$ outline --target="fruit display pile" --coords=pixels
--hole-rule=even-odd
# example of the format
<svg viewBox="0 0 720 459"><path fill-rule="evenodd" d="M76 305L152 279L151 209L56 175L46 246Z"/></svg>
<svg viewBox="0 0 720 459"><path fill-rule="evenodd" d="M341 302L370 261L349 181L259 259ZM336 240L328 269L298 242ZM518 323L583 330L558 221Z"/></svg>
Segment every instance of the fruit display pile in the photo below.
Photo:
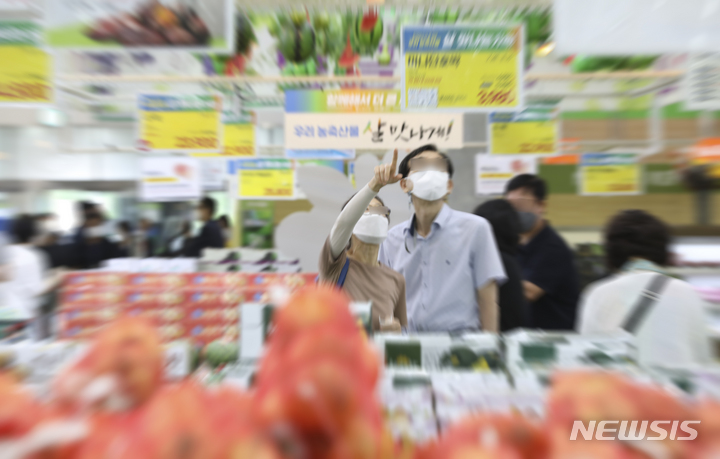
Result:
<svg viewBox="0 0 720 459"><path fill-rule="evenodd" d="M103 41L116 42L126 46L159 46L163 45L192 46L206 45L211 37L210 31L205 23L192 8L182 5L175 8L170 8L158 2L149 1L138 10L136 14L122 13L112 17L100 19L86 30L86 35L96 41Z"/></svg>
<svg viewBox="0 0 720 459"><path fill-rule="evenodd" d="M121 318L99 333L85 354L56 377L49 398L40 400L27 390L12 370L0 370L0 456L4 459L104 459L127 458L150 459L484 459L592 459L713 458L720 452L720 403L691 404L659 388L639 384L612 373L575 372L556 375L548 396L545 420L533 419L510 413L471 416L446 429L437 440L416 444L391 437L375 393L381 363L348 309L349 301L340 291L312 286L296 292L274 316L274 327L252 388L248 392L229 385L206 387L191 379L169 384L163 380L162 345L152 326L138 318ZM687 435L679 429L661 441L641 442L584 440L568 441L575 420L586 423L603 420L665 422L668 431L675 421L700 420L695 441L670 440Z"/></svg>

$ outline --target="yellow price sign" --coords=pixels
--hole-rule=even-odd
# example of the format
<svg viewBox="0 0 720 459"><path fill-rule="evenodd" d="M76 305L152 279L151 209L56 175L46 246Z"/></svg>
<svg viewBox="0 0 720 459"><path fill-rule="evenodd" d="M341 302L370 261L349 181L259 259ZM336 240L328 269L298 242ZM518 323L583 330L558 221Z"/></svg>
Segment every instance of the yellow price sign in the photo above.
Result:
<svg viewBox="0 0 720 459"><path fill-rule="evenodd" d="M243 164L239 167L238 192L239 199L293 199L295 196L295 169L289 161L283 160L260 160L256 161L241 161Z"/></svg>
<svg viewBox="0 0 720 459"><path fill-rule="evenodd" d="M492 154L554 154L557 150L557 126L554 120L548 121L521 121L490 123L491 137L491 141L490 150Z"/></svg>
<svg viewBox="0 0 720 459"><path fill-rule="evenodd" d="M629 154L584 154L581 162L581 192L585 195L614 195L637 194L641 193L641 167L636 161L635 155Z"/></svg>
<svg viewBox="0 0 720 459"><path fill-rule="evenodd" d="M204 153L196 153L192 156L205 157L255 157L255 126L250 123L233 123L231 124L223 124L223 135L222 150L218 152Z"/></svg>
<svg viewBox="0 0 720 459"><path fill-rule="evenodd" d="M221 124L220 120L221 108L220 99L214 96L163 96L141 95L139 103L140 141L141 147L153 151L215 152L220 151Z"/></svg>
<svg viewBox="0 0 720 459"><path fill-rule="evenodd" d="M455 108L478 109L490 109L513 108L521 106L521 96L523 48L521 26L455 26L441 27L411 26L403 28L404 102L404 108L426 108L451 109Z"/></svg>
<svg viewBox="0 0 720 459"><path fill-rule="evenodd" d="M50 56L42 50L33 46L22 45L18 46L10 45L0 45L0 90L0 102L23 103L46 103L51 101L50 68Z"/></svg>

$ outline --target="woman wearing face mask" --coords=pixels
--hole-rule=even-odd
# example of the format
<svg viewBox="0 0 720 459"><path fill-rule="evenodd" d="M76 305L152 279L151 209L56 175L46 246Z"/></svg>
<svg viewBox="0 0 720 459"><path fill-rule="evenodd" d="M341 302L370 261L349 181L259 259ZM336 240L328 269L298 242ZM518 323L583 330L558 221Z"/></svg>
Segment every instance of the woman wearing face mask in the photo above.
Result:
<svg viewBox="0 0 720 459"><path fill-rule="evenodd" d="M398 182L402 177L396 173L398 151L394 150L392 163L375 167L374 178L346 203L334 225L320 255L320 281L340 287L356 302L372 301L372 322L374 330L398 332L407 325L407 319L405 295L405 280L402 275L382 265L377 261L379 248L387 235L389 224L389 211L377 195L383 186Z"/></svg>

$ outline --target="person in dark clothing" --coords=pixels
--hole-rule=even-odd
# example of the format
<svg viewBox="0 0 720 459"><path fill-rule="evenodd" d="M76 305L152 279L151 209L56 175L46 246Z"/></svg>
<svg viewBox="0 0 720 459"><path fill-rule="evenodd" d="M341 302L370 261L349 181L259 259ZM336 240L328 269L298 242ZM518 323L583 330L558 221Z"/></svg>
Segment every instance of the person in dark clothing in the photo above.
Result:
<svg viewBox="0 0 720 459"><path fill-rule="evenodd" d="M500 316L500 331L505 332L517 328L529 327L529 313L527 303L523 293L522 274L516 258L520 239L520 222L518 214L508 201L501 199L497 199L484 202L475 208L473 213L484 218L491 224L506 275L508 280L500 286L498 300Z"/></svg>
<svg viewBox="0 0 720 459"><path fill-rule="evenodd" d="M75 244L82 242L83 238L83 231L86 225L87 219L90 214L101 213L97 204L89 201L78 201L76 205L77 207L77 214L79 217L81 223L76 229L73 234L71 242Z"/></svg>
<svg viewBox="0 0 720 459"><path fill-rule="evenodd" d="M197 217L203 224L199 234L190 240L183 251L185 256L190 257L197 258L201 257L203 250L207 248L223 248L225 244L221 227L213 218L216 210L216 203L214 199L209 197L204 197L197 206Z"/></svg>
<svg viewBox="0 0 720 459"><path fill-rule="evenodd" d="M86 216L85 224L83 226L82 239L73 244L72 253L73 261L71 265L77 269L94 269L100 267L102 262L110 259L122 257L122 252L117 244L109 240L107 236L107 229L104 218L100 213L92 212Z"/></svg>
<svg viewBox="0 0 720 459"><path fill-rule="evenodd" d="M509 181L505 189L505 197L518 212L521 225L521 237L518 260L523 276L523 290L529 306L532 327L549 330L573 330L575 322L579 292L578 277L573 254L565 242L544 218L546 210L547 187L543 179L531 174L521 174Z"/></svg>

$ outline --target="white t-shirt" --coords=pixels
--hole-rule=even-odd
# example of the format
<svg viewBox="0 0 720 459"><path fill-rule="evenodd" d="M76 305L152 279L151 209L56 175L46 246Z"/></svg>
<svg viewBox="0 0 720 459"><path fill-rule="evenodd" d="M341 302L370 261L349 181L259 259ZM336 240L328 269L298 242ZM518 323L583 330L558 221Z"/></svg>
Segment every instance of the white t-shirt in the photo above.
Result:
<svg viewBox="0 0 720 459"><path fill-rule="evenodd" d="M29 245L23 244L15 244L7 247L6 252L8 260L9 281L0 284L1 293L0 298L0 319L25 320L35 317L40 303L39 294L44 290L44 275L48 265L45 255L37 249Z"/></svg>
<svg viewBox="0 0 720 459"><path fill-rule="evenodd" d="M708 337L708 324L705 314L703 301L688 283L677 279L671 279L665 286L658 301L654 304L636 331L639 359L642 364L670 366L681 366L697 364L706 364L712 361L711 343ZM639 270L631 272L619 274L592 284L583 293L580 304L577 329L581 334L612 332L619 332L630 311L637 302L642 291L647 288L651 280L657 273Z"/></svg>

